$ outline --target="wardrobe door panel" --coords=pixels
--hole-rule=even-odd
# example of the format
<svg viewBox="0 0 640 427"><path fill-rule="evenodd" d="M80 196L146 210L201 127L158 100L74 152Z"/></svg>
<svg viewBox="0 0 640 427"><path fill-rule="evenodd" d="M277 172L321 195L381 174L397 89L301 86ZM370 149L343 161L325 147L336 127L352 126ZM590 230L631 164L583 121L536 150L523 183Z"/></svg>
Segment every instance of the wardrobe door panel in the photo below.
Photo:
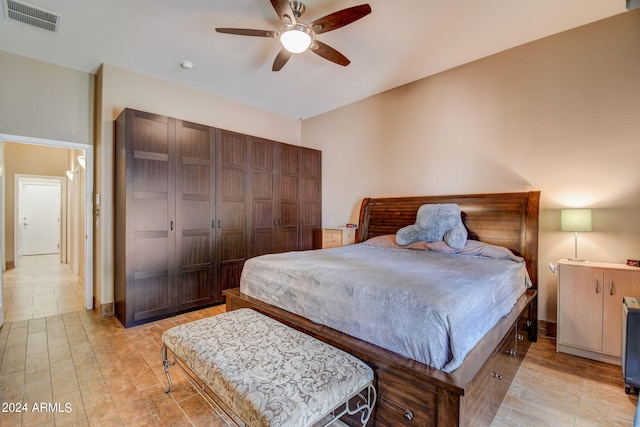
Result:
<svg viewBox="0 0 640 427"><path fill-rule="evenodd" d="M220 181L218 189L222 200L228 201L230 203L237 202L245 204L245 200L247 187L246 176L246 170L241 168L233 168L227 167L222 170L219 177Z"/></svg>
<svg viewBox="0 0 640 427"><path fill-rule="evenodd" d="M251 252L251 256L257 256L276 252L276 229L274 225L275 221L274 202L262 202L253 200L253 226Z"/></svg>
<svg viewBox="0 0 640 427"><path fill-rule="evenodd" d="M191 305L203 305L203 300L202 295L207 295L212 290L208 282L209 273L205 270L187 271L186 269L182 271L181 278L180 298L182 302L183 306L187 307Z"/></svg>
<svg viewBox="0 0 640 427"><path fill-rule="evenodd" d="M247 221L247 212L249 208L249 164L247 136L228 131L218 130L216 136L218 158L216 179L217 193L217 201L216 206L218 222L217 235L217 243L218 247L217 260L219 268L216 301L222 301L222 290L239 286L240 273L243 265L248 256L249 239Z"/></svg>
<svg viewBox="0 0 640 427"><path fill-rule="evenodd" d="M277 157L277 143L257 138L250 138L251 155L251 234L250 256L253 257L276 252L277 232L276 224L277 218L276 184L277 180L276 171Z"/></svg>
<svg viewBox="0 0 640 427"><path fill-rule="evenodd" d="M172 176L175 172L175 140L173 136L175 124L171 119L140 113L131 115L132 135L131 142L132 156L130 164L133 166L132 207L127 213L132 216L134 226L132 237L135 242L133 246L133 258L130 262L134 270L132 284L134 294L132 299L133 311L133 323L169 314L171 310L171 290L170 285L174 271L171 258L174 254L173 247L175 236L169 228L175 212L175 186Z"/></svg>
<svg viewBox="0 0 640 427"><path fill-rule="evenodd" d="M128 304L132 304L134 313L130 324L134 324L149 319L166 316L170 311L171 301L169 289L169 282L167 274L147 274L137 276L133 288L133 295Z"/></svg>
<svg viewBox="0 0 640 427"><path fill-rule="evenodd" d="M177 205L178 215L176 223L177 230L178 278L176 285L176 304L175 311L182 311L213 303L215 295L215 229L213 228L215 199L214 175L215 161L215 148L213 131L209 127L182 121L178 121L176 130L177 160L176 180L177 184Z"/></svg>
<svg viewBox="0 0 640 427"><path fill-rule="evenodd" d="M280 170L281 174L286 175L300 176L300 147L286 144L279 144L281 153L280 158Z"/></svg>
<svg viewBox="0 0 640 427"><path fill-rule="evenodd" d="M126 109L116 120L115 202L115 314L125 327L170 314L172 297L171 283L174 279L175 233L170 226L175 214L175 120L165 117Z"/></svg>
<svg viewBox="0 0 640 427"><path fill-rule="evenodd" d="M168 155L172 141L168 136L170 119L166 117L132 110L127 110L132 113L127 118L129 125L126 144L134 152L142 152Z"/></svg>
<svg viewBox="0 0 640 427"><path fill-rule="evenodd" d="M321 152L317 150L302 148L302 164L301 201L300 205L301 214L300 249L305 250L314 248L313 236L315 230L321 230L322 212L321 208L322 204L321 169Z"/></svg>
<svg viewBox="0 0 640 427"><path fill-rule="evenodd" d="M131 285L133 296L128 302L133 307L133 316L130 322L137 322L147 319L165 315L171 311L171 290L169 286L170 278L170 270L168 264L168 234L165 230L156 232L137 232L133 258L133 267L135 271Z"/></svg>
<svg viewBox="0 0 640 427"><path fill-rule="evenodd" d="M301 149L296 146L292 146L285 144L280 144L280 168L278 188L279 208L277 245L278 252L293 251L299 249L299 231L300 187L300 159Z"/></svg>
<svg viewBox="0 0 640 427"><path fill-rule="evenodd" d="M136 205L133 209L132 221L136 233L147 232L151 232L161 230L165 230L165 236L170 223L169 214L167 210L167 202L166 198L160 197L156 198L146 197L140 197L140 192L136 200Z"/></svg>
<svg viewBox="0 0 640 427"><path fill-rule="evenodd" d="M280 200L285 203L298 203L299 197L299 177L295 175L286 175L282 174L280 178L279 195Z"/></svg>

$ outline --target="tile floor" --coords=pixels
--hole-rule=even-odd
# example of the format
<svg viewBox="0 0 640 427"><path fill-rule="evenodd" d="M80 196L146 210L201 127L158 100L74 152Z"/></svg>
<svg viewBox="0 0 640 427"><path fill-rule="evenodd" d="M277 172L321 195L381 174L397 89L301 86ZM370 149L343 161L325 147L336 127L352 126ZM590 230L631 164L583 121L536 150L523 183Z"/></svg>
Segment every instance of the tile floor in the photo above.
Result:
<svg viewBox="0 0 640 427"><path fill-rule="evenodd" d="M561 353L555 352L555 339L541 337L537 343L533 343L501 405L491 427L541 426L578 427L632 426L638 397L634 394L625 395L625 388L620 367Z"/></svg>
<svg viewBox="0 0 640 427"><path fill-rule="evenodd" d="M171 370L175 390L169 395L161 390L166 378L161 367L159 352L161 332L177 324L224 312L223 305L127 329L124 329L115 318L101 318L92 311L80 311L9 323L0 327L0 404L27 402L26 411L18 412L15 407L6 409L10 412L0 412L0 426L62 426L81 425L100 426L143 425L166 426L228 426L225 422L190 384L178 368Z"/></svg>
<svg viewBox="0 0 640 427"><path fill-rule="evenodd" d="M73 274L69 265L60 263L58 254L51 255L23 256L17 268L7 270L3 273L2 290L4 318L4 322L11 322L30 319L83 310L85 305L84 297L85 293L83 285L78 276Z"/></svg>
<svg viewBox="0 0 640 427"><path fill-rule="evenodd" d="M203 426L226 427L225 421L190 384L178 369L172 369L175 390L167 396L162 390L165 379L159 358L160 338L163 331L175 325L224 312L222 305L126 329L114 318L101 318L93 312L84 310L41 316L46 310L24 310L25 319L19 319L19 313L6 311L5 323L0 330L0 406L0 426L53 426L88 425L92 426L147 425ZM625 394L620 367L555 352L555 340L541 336L538 342L533 344L490 427L555 426L579 427L604 426L632 426L638 396ZM65 293L72 294L73 283L45 285L44 276L34 270L33 277L28 278L26 273L4 289L13 287L9 298L19 297L24 306L35 306L42 294L38 292L40 286L46 286L50 300L55 300L57 311L64 308L57 296ZM26 412L17 412L16 407L6 406L19 402L27 403ZM44 300L43 304L53 309L53 304ZM23 284L27 290L16 292ZM6 320L11 315L15 320Z"/></svg>
<svg viewBox="0 0 640 427"><path fill-rule="evenodd" d="M0 330L0 402L28 402L27 412L0 412L0 426L80 425L103 426L129 425L226 426L225 422L191 385L177 368L171 371L175 389L169 396L161 390L165 379L159 359L160 337L163 331L174 325L223 312L225 306L218 306L143 325L124 329L115 318L101 318L88 310L5 324ZM556 353L554 339L542 338L532 345L491 427L519 426L631 426L638 396L625 394L619 367ZM34 411L33 403L51 405L48 411Z"/></svg>

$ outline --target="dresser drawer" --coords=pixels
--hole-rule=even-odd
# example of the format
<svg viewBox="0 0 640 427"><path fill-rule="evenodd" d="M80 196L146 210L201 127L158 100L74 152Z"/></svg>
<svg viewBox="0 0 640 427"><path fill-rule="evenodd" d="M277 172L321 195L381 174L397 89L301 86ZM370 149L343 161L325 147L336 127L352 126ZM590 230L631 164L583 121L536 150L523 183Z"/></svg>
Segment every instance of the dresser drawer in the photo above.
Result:
<svg viewBox="0 0 640 427"><path fill-rule="evenodd" d="M412 383L399 378L381 369L377 371L378 377L378 405L376 418L382 425L389 426L424 426L431 425L433 420L437 419L436 411L437 401L437 389L429 390L419 389Z"/></svg>
<svg viewBox="0 0 640 427"><path fill-rule="evenodd" d="M333 248L351 244L355 243L355 229L347 228L326 228L322 230L322 248Z"/></svg>
<svg viewBox="0 0 640 427"><path fill-rule="evenodd" d="M324 249L341 247L342 245L338 242L329 242L325 241L323 245L323 247Z"/></svg>
<svg viewBox="0 0 640 427"><path fill-rule="evenodd" d="M329 230L325 230L324 236L324 240L325 244L335 244L338 246L342 244L342 231L340 230L335 230L331 229Z"/></svg>

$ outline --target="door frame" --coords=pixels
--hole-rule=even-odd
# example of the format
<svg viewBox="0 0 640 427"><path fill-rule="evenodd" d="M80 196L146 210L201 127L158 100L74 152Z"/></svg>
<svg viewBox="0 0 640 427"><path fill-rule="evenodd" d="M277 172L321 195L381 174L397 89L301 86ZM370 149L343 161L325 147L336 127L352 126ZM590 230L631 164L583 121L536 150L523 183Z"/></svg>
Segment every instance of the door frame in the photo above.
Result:
<svg viewBox="0 0 640 427"><path fill-rule="evenodd" d="M85 180L85 198L86 202L85 209L85 268L84 280L85 286L85 306L87 310L93 310L94 290L94 280L93 276L94 266L94 255L93 248L94 244L93 213L94 157L94 147L89 144L16 135L0 133L0 150L4 141L8 142L21 143L44 146L77 150L84 150L86 159ZM0 197L0 211L4 212L4 200ZM4 265L4 258L1 263ZM0 244L5 245L1 241Z"/></svg>
<svg viewBox="0 0 640 427"><path fill-rule="evenodd" d="M66 201L67 195L66 182L66 178L55 176L34 175L24 174L15 174L14 209L14 261L15 267L18 267L21 256L20 252L22 240L22 231L20 225L20 213L22 193L21 184L26 183L33 183L31 184L58 182L60 191L59 228L60 232L59 241L59 258L61 263L67 263L67 220L67 206Z"/></svg>

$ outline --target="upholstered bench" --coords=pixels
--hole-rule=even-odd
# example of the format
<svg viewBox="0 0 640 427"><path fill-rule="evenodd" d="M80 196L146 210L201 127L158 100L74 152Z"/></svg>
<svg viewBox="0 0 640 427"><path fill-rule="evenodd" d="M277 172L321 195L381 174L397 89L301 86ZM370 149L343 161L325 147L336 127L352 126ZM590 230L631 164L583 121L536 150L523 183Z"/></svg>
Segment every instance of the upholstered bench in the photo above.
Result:
<svg viewBox="0 0 640 427"><path fill-rule="evenodd" d="M236 423L251 426L310 426L320 423L326 425L346 414L357 415L362 425L366 425L376 400L373 370L360 360L345 352L250 309L240 309L174 327L163 333L162 362L169 384L165 391L170 393L172 385L168 370L173 364L184 365L232 412L231 417Z"/></svg>

